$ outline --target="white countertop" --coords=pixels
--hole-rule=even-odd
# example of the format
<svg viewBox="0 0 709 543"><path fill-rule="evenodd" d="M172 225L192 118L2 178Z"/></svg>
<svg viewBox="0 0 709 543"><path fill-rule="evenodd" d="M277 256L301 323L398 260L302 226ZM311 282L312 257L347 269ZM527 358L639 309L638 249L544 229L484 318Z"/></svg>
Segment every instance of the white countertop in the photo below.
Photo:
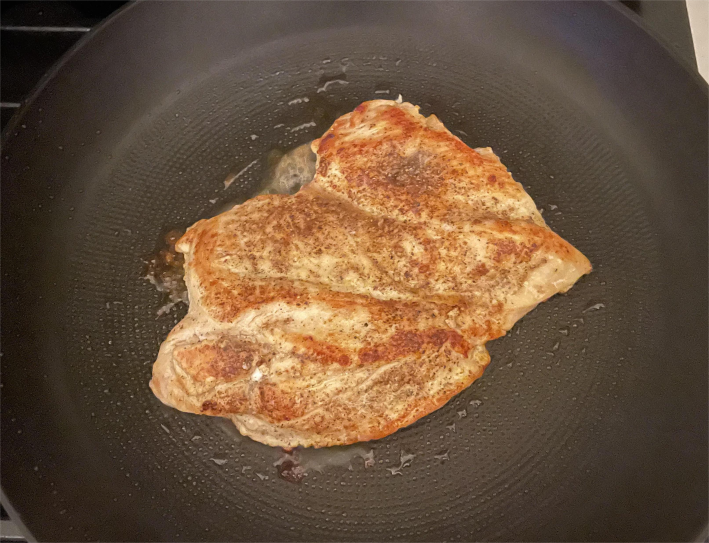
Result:
<svg viewBox="0 0 709 543"><path fill-rule="evenodd" d="M705 80L709 81L709 0L687 0L686 3L694 45L696 58L699 72L703 76Z"/></svg>

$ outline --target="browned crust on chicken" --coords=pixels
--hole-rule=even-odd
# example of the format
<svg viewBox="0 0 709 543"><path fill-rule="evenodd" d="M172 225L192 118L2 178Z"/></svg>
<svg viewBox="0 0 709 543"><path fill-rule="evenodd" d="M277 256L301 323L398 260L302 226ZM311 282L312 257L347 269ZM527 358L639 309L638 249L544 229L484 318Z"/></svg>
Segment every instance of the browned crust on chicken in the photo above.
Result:
<svg viewBox="0 0 709 543"><path fill-rule="evenodd" d="M544 223L532 200L520 184L514 181L499 159L489 148L474 150L452 135L434 115L425 118L418 114L418 108L409 104L378 100L363 103L352 112L339 118L325 135L313 143L313 149L318 155L318 187L345 197L358 207L371 213L406 220L467 221L473 218L486 219L528 220L540 225Z"/></svg>
<svg viewBox="0 0 709 543"><path fill-rule="evenodd" d="M183 253L191 311L162 344L150 386L162 401L184 411L232 418L241 432L269 445L323 447L383 437L435 410L479 377L490 360L484 343L504 334L522 315L557 292L568 290L580 276L591 271L587 258L546 227L533 202L489 149L472 150L447 131L435 117L423 118L413 105L380 100L365 103L341 118L312 146L319 156L315 179L294 196L263 195L216 217L193 225L178 243L177 250Z"/></svg>

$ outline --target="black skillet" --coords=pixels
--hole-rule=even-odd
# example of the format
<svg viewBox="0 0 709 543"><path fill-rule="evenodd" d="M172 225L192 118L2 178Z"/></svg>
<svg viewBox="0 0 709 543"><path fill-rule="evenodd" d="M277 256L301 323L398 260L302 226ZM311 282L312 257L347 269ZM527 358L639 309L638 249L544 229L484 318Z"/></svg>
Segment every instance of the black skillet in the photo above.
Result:
<svg viewBox="0 0 709 543"><path fill-rule="evenodd" d="M37 540L689 540L699 537L707 522L707 85L622 12L604 3L259 3L147 2L129 6L89 35L50 73L2 135L2 489L17 517ZM158 346L186 308L156 317L161 297L142 276L145 262L166 230L186 226L258 191L270 150L287 150L321 135L336 117L368 99L400 95L436 115L470 146L491 146L538 203L551 227L584 251L595 268L569 292L538 307L506 337L491 344L492 364L482 379L437 412L390 437L365 446L374 450L375 466L366 468L360 458L312 472L298 485L280 478L273 464L278 452L235 435L222 420L183 414L161 405L146 387ZM222 185L228 173L251 165L227 191ZM396 475L402 452L416 457Z"/></svg>

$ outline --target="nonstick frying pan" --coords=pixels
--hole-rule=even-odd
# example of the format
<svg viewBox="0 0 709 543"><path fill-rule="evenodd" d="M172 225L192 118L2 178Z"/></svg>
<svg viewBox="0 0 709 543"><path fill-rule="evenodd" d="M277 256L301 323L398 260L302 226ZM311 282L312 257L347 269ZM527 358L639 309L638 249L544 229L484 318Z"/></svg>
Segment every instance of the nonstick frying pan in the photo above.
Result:
<svg viewBox="0 0 709 543"><path fill-rule="evenodd" d="M297 3L145 3L128 6L86 38L48 75L2 136L2 489L17 517L38 540L690 540L700 535L707 521L707 86L617 7L600 3ZM568 293L542 304L505 337L489 344L493 362L482 378L440 410L387 438L363 446L374 451L375 465L367 468L359 458L313 471L298 485L280 478L274 465L279 452L236 435L224 420L180 413L161 405L146 386L159 344L185 311L184 306L157 317L162 297L143 277L145 264L167 229L183 228L257 192L271 151L286 151L321 135L335 118L368 99L400 95L438 117L470 146L491 146L543 210L549 225L590 257L595 269ZM246 169L226 191L223 182L229 173ZM401 455L416 455L398 474Z"/></svg>

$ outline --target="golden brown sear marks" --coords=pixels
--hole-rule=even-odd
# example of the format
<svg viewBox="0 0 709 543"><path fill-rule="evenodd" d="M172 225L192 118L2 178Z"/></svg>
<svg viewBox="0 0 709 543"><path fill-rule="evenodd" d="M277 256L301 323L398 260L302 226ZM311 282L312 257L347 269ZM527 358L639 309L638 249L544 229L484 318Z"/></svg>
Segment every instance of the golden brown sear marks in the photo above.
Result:
<svg viewBox="0 0 709 543"><path fill-rule="evenodd" d="M390 362L408 356L412 356L421 353L430 348L439 349L447 342L451 349L464 356L468 354L470 347L460 334L452 330L440 329L422 331L404 330L396 332L386 341L379 344L360 349L359 353L359 359L361 363Z"/></svg>
<svg viewBox="0 0 709 543"><path fill-rule="evenodd" d="M211 379L227 382L239 379L246 375L264 359L265 351L258 343L236 340L227 336L220 338L214 342L205 341L175 348L174 353L175 362L194 380L200 382L205 382Z"/></svg>
<svg viewBox="0 0 709 543"><path fill-rule="evenodd" d="M576 250L545 227L529 222L473 220L453 228L438 224L406 222L369 215L341 199L334 199L313 189L305 189L293 197L277 196L253 206L247 204L198 225L189 232L196 250L191 265L204 283L210 284L212 301L205 306L219 311L213 318L234 319L242 310L279 300L300 298L301 304L317 298L348 294L383 300L424 300L434 302L461 297L489 301L490 293L498 297L517 288L529 269L543 264L551 255L563 259ZM312 287L299 292L295 282L309 283ZM224 307L226 297L241 306ZM228 295L241 289L243 281L247 291L235 296Z"/></svg>
<svg viewBox="0 0 709 543"><path fill-rule="evenodd" d="M150 386L162 401L184 411L230 417L242 433L267 444L281 446L330 446L383 437L438 408L480 376L490 360L484 343L504 334L521 316L552 295L569 289L591 266L581 253L546 227L534 204L490 149L470 150L434 117L424 118L412 104L380 100L365 103L336 121L324 136L311 144L318 157L315 179L294 196L262 195L211 219L196 223L176 244L185 257L185 278L190 294L190 312L162 344Z"/></svg>
<svg viewBox="0 0 709 543"><path fill-rule="evenodd" d="M544 223L533 202L490 149L473 150L449 132L435 116L425 118L418 114L418 108L408 104L377 100L362 104L351 113L339 118L322 138L313 142L313 149L318 154L317 183L323 189L344 195L361 208L377 214L407 220L431 220L452 222L475 218L488 218L532 221L540 225Z"/></svg>

